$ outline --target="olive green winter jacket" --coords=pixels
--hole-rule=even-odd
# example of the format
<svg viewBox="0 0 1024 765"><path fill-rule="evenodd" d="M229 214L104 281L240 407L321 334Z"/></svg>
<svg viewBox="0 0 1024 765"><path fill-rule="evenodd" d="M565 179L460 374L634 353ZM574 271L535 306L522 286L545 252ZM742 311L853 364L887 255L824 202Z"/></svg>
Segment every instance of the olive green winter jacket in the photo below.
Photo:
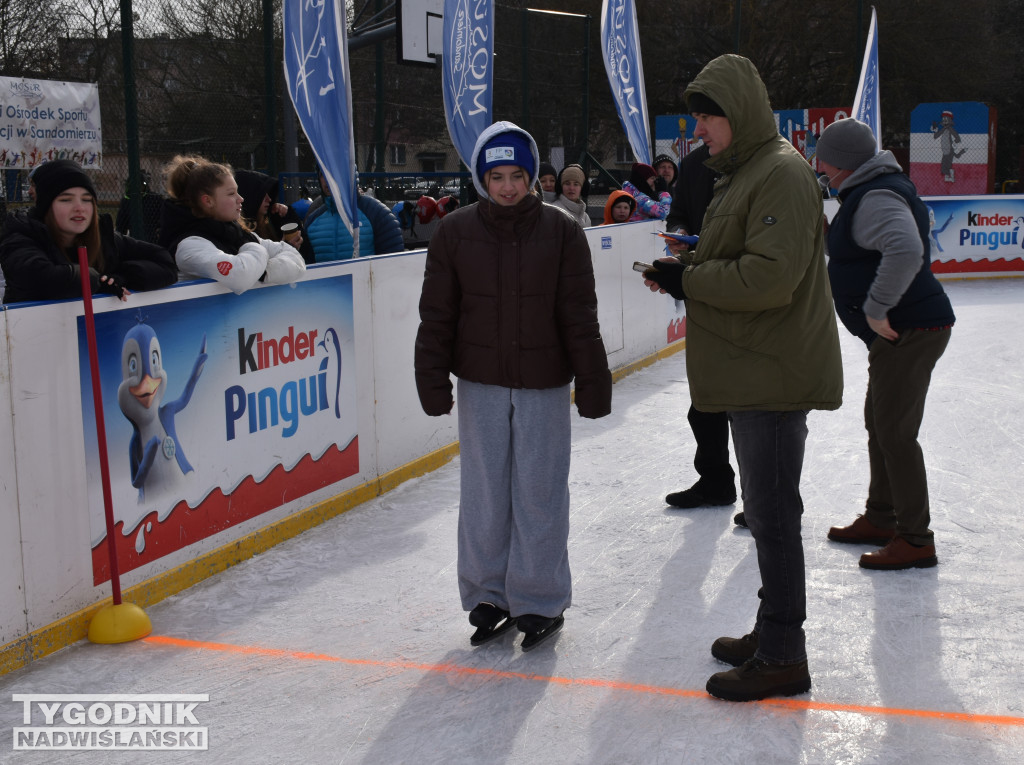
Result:
<svg viewBox="0 0 1024 765"><path fill-rule="evenodd" d="M698 91L715 101L727 115L733 135L731 144L705 163L721 175L703 222L699 244L683 276L687 317L687 370L693 405L704 411L837 409L842 402L843 378L838 336L824 254L822 196L809 163L779 134L764 85L752 63L741 56L725 55L711 61L687 88L684 98Z"/></svg>

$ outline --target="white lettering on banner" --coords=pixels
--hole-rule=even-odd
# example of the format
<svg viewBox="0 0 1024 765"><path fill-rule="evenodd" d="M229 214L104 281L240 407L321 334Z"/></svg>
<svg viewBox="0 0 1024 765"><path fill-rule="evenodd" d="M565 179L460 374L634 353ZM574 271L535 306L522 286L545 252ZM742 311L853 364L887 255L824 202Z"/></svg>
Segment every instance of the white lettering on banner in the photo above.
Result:
<svg viewBox="0 0 1024 765"><path fill-rule="evenodd" d="M208 750L208 728L201 725L197 715L198 704L209 701L209 694L12 694L12 700L23 704L23 726L13 728L13 750ZM38 712L42 721L33 720Z"/></svg>
<svg viewBox="0 0 1024 765"><path fill-rule="evenodd" d="M627 114L631 116L641 113L635 99L635 86L631 86L632 74L629 59L623 54L627 47L627 40L623 33L626 9L624 0L616 0L612 9L613 27L617 33L610 39L609 59L616 74L616 78L620 85L618 95L627 110Z"/></svg>
<svg viewBox="0 0 1024 765"><path fill-rule="evenodd" d="M454 37L452 44L453 65L452 71L456 78L454 90L455 100L453 111L465 126L466 118L488 113L488 105L484 102L489 88L490 54L488 44L487 27L482 23L487 19L490 6L488 0L475 0L471 13L467 0L463 0L458 7L453 27ZM471 94L467 106L472 106L463 115L464 99Z"/></svg>

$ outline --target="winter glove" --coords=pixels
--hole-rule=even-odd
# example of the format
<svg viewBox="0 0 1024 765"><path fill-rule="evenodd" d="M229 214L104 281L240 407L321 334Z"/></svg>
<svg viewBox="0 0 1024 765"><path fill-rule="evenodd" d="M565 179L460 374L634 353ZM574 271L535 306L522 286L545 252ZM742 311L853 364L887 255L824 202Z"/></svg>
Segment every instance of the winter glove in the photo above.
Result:
<svg viewBox="0 0 1024 765"><path fill-rule="evenodd" d="M667 181L659 175L655 177L654 188L655 192L659 194L670 191Z"/></svg>
<svg viewBox="0 0 1024 765"><path fill-rule="evenodd" d="M575 377L575 402L580 416L590 419L598 419L611 413L612 388L612 380L610 371L605 368L592 374Z"/></svg>
<svg viewBox="0 0 1024 765"><path fill-rule="evenodd" d="M686 267L683 263L677 261L661 260L655 260L652 269L644 272L644 277L654 282L676 300L685 300L686 297L683 290L682 277Z"/></svg>
<svg viewBox="0 0 1024 765"><path fill-rule="evenodd" d="M125 283L123 277L115 274L103 274L101 278L97 278L93 279L93 286L94 292L122 297L125 289Z"/></svg>

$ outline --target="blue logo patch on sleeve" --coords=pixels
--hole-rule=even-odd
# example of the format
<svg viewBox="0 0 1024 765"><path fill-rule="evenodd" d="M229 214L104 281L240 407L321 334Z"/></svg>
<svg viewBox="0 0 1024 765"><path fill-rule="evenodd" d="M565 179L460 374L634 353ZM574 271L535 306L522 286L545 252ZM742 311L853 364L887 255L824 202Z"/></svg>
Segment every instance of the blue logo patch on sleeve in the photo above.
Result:
<svg viewBox="0 0 1024 765"><path fill-rule="evenodd" d="M776 223L777 219L772 216L765 216L761 221L766 225L772 225Z"/></svg>

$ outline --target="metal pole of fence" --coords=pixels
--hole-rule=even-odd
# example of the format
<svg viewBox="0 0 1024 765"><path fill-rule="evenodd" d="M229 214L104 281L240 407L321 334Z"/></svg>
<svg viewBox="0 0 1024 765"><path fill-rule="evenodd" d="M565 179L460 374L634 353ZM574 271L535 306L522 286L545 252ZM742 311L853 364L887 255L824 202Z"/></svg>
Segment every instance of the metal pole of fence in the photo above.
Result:
<svg viewBox="0 0 1024 765"><path fill-rule="evenodd" d="M589 152L589 113L590 47L591 15L587 14L584 19L583 64L582 123L582 149L580 155L580 164L583 165L585 158Z"/></svg>
<svg viewBox="0 0 1024 765"><path fill-rule="evenodd" d="M138 132L137 97L134 73L134 41L132 0L120 0L122 59L124 90L126 145L128 161L128 189L130 220L130 230L133 237L139 239L146 238L143 225L140 154Z"/></svg>
<svg viewBox="0 0 1024 765"><path fill-rule="evenodd" d="M262 4L263 14L263 28L265 83L266 141L266 172L272 176L277 174L276 139L276 110L274 64L274 15L273 0L263 0Z"/></svg>
<svg viewBox="0 0 1024 765"><path fill-rule="evenodd" d="M521 19L522 46L521 79L522 98L521 109L521 127L525 130L529 131L529 62L528 39L528 18L529 8L523 8Z"/></svg>
<svg viewBox="0 0 1024 765"><path fill-rule="evenodd" d="M375 93L376 97L374 133L375 153L374 171L381 172L386 171L385 158L384 94L384 57L383 45L378 42L375 48ZM382 11L382 0L377 0L375 7L378 14Z"/></svg>

